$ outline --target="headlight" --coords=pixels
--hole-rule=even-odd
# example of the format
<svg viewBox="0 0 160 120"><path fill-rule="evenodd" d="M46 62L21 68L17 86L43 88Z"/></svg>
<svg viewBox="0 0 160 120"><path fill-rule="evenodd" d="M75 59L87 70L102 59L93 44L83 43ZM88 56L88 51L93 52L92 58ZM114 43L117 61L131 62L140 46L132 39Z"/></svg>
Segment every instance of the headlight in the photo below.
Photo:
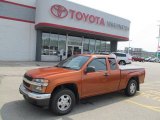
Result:
<svg viewBox="0 0 160 120"><path fill-rule="evenodd" d="M46 89L46 88L48 85L48 80L42 79L33 79L32 82L33 80L33 84L31 86L31 90L35 92L42 93L44 93Z"/></svg>
<svg viewBox="0 0 160 120"><path fill-rule="evenodd" d="M38 86L48 86L48 80L42 79L34 79L31 81L36 82L34 83Z"/></svg>

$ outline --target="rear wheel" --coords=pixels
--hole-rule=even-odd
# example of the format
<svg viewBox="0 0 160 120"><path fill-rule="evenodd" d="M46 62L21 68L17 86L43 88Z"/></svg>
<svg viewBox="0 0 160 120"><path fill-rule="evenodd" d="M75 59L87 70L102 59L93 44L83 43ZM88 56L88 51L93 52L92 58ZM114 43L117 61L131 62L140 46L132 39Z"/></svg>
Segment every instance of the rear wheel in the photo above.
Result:
<svg viewBox="0 0 160 120"><path fill-rule="evenodd" d="M61 89L63 90L59 90L55 93L54 94L51 99L51 102L50 107L53 113L57 115L63 115L68 113L71 112L71 111L73 108L75 104L75 96L73 92L71 90L67 89Z"/></svg>
<svg viewBox="0 0 160 120"><path fill-rule="evenodd" d="M120 62L119 60L119 65L126 65L126 62L122 60Z"/></svg>
<svg viewBox="0 0 160 120"><path fill-rule="evenodd" d="M128 84L125 90L125 94L128 96L132 96L136 94L137 88L137 81L133 79L131 79L128 83Z"/></svg>

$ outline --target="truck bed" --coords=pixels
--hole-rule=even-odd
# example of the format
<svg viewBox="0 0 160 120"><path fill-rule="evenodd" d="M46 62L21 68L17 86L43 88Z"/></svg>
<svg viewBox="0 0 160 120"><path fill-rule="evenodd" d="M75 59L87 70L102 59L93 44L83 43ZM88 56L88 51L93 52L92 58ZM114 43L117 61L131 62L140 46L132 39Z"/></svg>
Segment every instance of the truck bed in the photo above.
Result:
<svg viewBox="0 0 160 120"><path fill-rule="evenodd" d="M144 69L144 67L132 65L127 65L123 66L125 65L121 65L119 66L120 70L133 70L140 69Z"/></svg>

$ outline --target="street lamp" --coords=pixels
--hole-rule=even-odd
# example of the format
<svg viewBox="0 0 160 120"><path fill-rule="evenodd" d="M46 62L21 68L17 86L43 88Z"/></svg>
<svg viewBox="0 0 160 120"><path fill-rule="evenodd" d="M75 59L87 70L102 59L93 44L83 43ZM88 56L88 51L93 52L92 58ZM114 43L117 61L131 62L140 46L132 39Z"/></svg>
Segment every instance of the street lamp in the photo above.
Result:
<svg viewBox="0 0 160 120"><path fill-rule="evenodd" d="M128 50L128 54L129 54L129 50L131 47L130 48L130 43L132 40L127 41L129 42Z"/></svg>
<svg viewBox="0 0 160 120"><path fill-rule="evenodd" d="M160 47L159 44L160 40L160 36L158 37L157 38L158 42L157 49L157 58L159 58L159 51Z"/></svg>
<svg viewBox="0 0 160 120"><path fill-rule="evenodd" d="M158 25L159 29L159 34L157 38L158 42L157 49L157 58L159 58L159 49L160 45L159 47L160 35L160 25ZM160 20L157 21L160 22Z"/></svg>

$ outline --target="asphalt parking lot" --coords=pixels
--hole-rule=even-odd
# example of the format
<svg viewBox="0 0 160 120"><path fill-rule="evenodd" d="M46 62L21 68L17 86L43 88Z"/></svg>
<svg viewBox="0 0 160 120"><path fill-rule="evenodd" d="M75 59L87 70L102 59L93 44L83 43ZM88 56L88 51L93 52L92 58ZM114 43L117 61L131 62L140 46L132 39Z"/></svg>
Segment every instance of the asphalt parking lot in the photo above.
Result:
<svg viewBox="0 0 160 120"><path fill-rule="evenodd" d="M160 120L160 63L146 63L134 62L133 64L145 67L146 69L146 74L145 83L141 85L141 90L133 97L127 97L121 92L103 95L86 99L81 101L80 103L76 105L74 109L70 114L62 116L56 116L51 113L48 109L36 107L24 101L23 97L19 93L19 86L22 81L23 74L29 69L38 68L44 66L51 66L57 63L29 62L0 62L0 120L58 120Z"/></svg>

